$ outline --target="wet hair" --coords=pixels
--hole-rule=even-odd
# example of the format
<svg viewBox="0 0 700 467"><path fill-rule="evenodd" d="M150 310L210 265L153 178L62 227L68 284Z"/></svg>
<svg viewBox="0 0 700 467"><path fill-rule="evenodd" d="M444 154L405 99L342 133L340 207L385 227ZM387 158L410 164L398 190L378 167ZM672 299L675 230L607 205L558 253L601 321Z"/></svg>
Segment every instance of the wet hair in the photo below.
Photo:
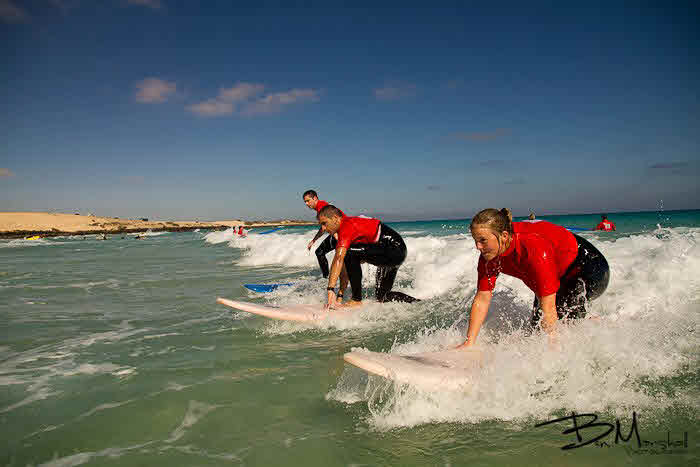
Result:
<svg viewBox="0 0 700 467"><path fill-rule="evenodd" d="M489 208L481 211L474 216L470 224L470 231L476 226L485 226L497 234L499 234L505 231L513 234L512 212L506 208L500 210Z"/></svg>
<svg viewBox="0 0 700 467"><path fill-rule="evenodd" d="M499 210L489 208L481 211L474 216L470 224L470 230L477 226L483 226L490 229L495 235L498 241L499 252L501 248L501 241L500 234L505 231L512 235L514 234L512 219L512 214L510 210L506 208Z"/></svg>
<svg viewBox="0 0 700 467"><path fill-rule="evenodd" d="M318 213L316 217L320 220L320 217L323 216L327 218L336 217L342 217L343 215L342 211L333 205L330 204L323 207Z"/></svg>
<svg viewBox="0 0 700 467"><path fill-rule="evenodd" d="M605 220L606 218L607 220L607 216L608 215L605 214L601 215L601 219Z"/></svg>
<svg viewBox="0 0 700 467"><path fill-rule="evenodd" d="M318 195L316 191L314 190L308 190L302 195L302 199L303 199L307 196L309 196L313 198L318 198Z"/></svg>

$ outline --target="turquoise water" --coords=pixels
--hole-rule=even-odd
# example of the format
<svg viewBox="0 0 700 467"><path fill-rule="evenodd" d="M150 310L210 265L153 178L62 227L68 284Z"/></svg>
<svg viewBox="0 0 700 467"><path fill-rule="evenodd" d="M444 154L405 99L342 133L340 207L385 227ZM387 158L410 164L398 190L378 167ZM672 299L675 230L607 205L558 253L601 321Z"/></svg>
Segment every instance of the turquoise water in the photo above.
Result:
<svg viewBox="0 0 700 467"><path fill-rule="evenodd" d="M0 428L2 465L305 465L693 465L698 463L699 342L697 332L700 315L700 211L609 214L619 229L614 233L583 233L607 256L613 275L607 292L589 307L594 318L564 330L560 352L552 351L541 336L524 337L517 324L526 317L533 296L522 283L507 277L499 278L489 316L479 339L490 364L481 369L472 387L456 393L439 388L426 392L371 377L343 363L342 354L356 347L402 354L438 350L462 343L466 324L466 307L474 296L477 253L462 221L405 222L392 224L405 238L410 252L398 275L397 288L424 300L415 304L373 304L355 321L318 326L276 322L233 311L214 302L217 296L276 305L323 302L325 286L312 255L305 247L315 228L289 228L269 235L234 238L230 231L152 234L142 239L114 236L104 242L92 237L0 241ZM635 412L643 449L631 442L615 442L614 433L601 444L565 451L559 448L576 440L575 434L561 434L571 423L534 427L538 424L573 412L598 414L600 423L620 420L626 437ZM245 291L242 282L296 282L295 286L264 295ZM594 227L599 215L539 217L568 226ZM366 266L365 292L372 293L372 269ZM586 440L600 432L590 429L581 433ZM668 438L682 445L662 448Z"/></svg>

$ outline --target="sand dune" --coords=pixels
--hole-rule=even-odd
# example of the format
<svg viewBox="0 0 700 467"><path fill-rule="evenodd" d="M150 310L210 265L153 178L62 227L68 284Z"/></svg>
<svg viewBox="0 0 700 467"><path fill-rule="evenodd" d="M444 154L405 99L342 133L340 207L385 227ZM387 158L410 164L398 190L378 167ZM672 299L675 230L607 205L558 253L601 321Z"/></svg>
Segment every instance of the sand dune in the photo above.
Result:
<svg viewBox="0 0 700 467"><path fill-rule="evenodd" d="M104 233L111 234L131 232L154 231L180 231L184 230L228 228L233 226L244 225L248 228L261 226L296 225L309 225L314 223L284 220L267 222L247 223L242 220L228 220L204 222L192 221L169 221L130 219L57 213L35 212L0 212L0 237L14 238L32 235L40 235L45 236L91 234Z"/></svg>

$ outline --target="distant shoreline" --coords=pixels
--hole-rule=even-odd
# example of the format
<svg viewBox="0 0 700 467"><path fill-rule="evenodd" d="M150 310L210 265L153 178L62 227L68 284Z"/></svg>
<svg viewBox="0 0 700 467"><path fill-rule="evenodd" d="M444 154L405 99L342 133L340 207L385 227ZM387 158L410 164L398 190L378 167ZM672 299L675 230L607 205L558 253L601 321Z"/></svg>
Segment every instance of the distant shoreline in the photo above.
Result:
<svg viewBox="0 0 700 467"><path fill-rule="evenodd" d="M12 239L36 236L47 237L104 234L110 235L145 232L149 230L153 232L168 232L191 231L198 229L211 230L241 226L249 229L255 227L300 226L307 226L316 225L315 221L285 220L256 222L244 221L240 219L202 222L198 221L167 221L140 219L128 219L88 215L41 212L0 212L0 238Z"/></svg>

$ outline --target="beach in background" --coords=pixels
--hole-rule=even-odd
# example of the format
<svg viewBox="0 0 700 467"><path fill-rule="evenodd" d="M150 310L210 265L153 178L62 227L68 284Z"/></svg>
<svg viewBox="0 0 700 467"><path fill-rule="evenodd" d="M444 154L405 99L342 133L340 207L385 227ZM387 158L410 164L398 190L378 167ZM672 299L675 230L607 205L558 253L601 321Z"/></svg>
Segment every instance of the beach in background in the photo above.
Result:
<svg viewBox="0 0 700 467"><path fill-rule="evenodd" d="M603 252L611 266L611 282L605 294L588 307L597 320L587 320L563 330L561 351L553 354L542 336L525 336L519 327L530 313L532 294L518 279L501 276L480 341L489 361L462 392L437 389L428 393L371 376L343 363L342 354L356 348L405 354L450 348L464 341L467 307L475 293L477 254L465 220L388 223L406 239L409 255L400 270L395 288L422 299L418 304L369 304L352 320L315 326L273 321L234 311L214 302L217 296L277 306L300 303L324 303L326 281L320 277L315 255L305 249L317 227L290 227L268 234L239 238L232 231L152 232L133 243L130 235L100 242L94 237L59 236L37 240L0 239L0 439L1 466L159 465L472 465L495 466L522 465L695 465L700 457L698 424L700 389L698 325L700 321L700 210L609 214L618 232L581 232ZM616 443L614 433L602 444L564 451L561 446L576 442L575 434L562 434L572 424L535 425L573 412L598 414L598 422L621 423L626 438L635 415L642 440L654 443L638 448L635 440ZM593 228L600 215L539 217L572 227ZM294 282L268 295L249 292L242 283ZM372 296L374 268L364 265L364 292ZM598 432L592 429L580 433L589 440Z"/></svg>
<svg viewBox="0 0 700 467"><path fill-rule="evenodd" d="M190 231L198 229L224 229L236 226L242 226L246 228L297 225L308 225L310 222L289 220L247 222L242 220L205 221L173 221L151 220L147 218L135 219L127 219L115 217L103 217L90 215L40 212L0 212L0 238L19 238L27 236L36 236L49 237L67 235L113 234L134 233L150 231L155 232L161 232Z"/></svg>

